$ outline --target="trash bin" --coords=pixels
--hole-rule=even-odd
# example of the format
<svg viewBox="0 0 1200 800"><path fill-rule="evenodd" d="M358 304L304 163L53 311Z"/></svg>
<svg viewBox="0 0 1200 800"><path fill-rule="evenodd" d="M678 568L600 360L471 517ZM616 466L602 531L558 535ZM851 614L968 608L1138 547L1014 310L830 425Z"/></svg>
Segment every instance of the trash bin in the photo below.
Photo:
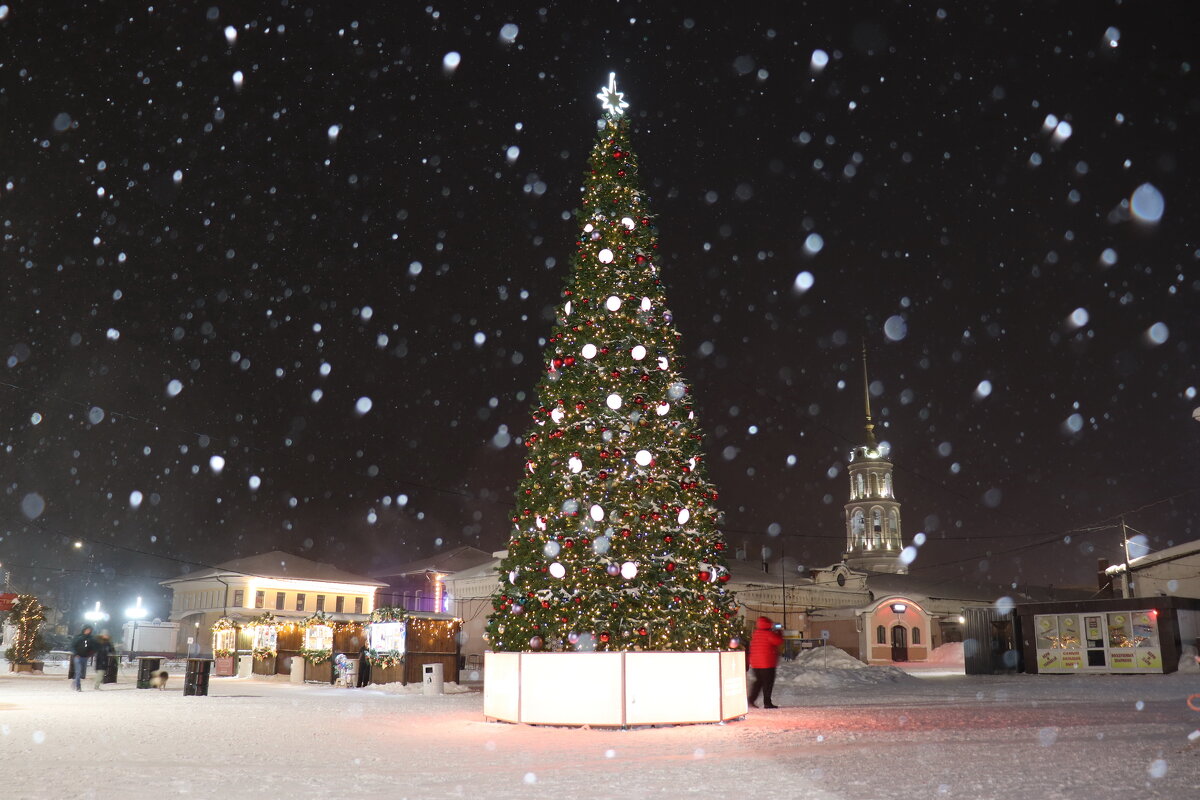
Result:
<svg viewBox="0 0 1200 800"><path fill-rule="evenodd" d="M210 675L213 664L212 659L189 658L186 663L184 690L184 696L207 696Z"/></svg>
<svg viewBox="0 0 1200 800"><path fill-rule="evenodd" d="M243 655L238 657L237 677L242 678L248 678L252 675L253 665L253 657L249 655Z"/></svg>
<svg viewBox="0 0 1200 800"><path fill-rule="evenodd" d="M444 694L444 665L440 663L423 664L423 694L428 695L437 695Z"/></svg>
<svg viewBox="0 0 1200 800"><path fill-rule="evenodd" d="M290 683L303 684L305 675L305 659L299 656L290 657L289 672Z"/></svg>
<svg viewBox="0 0 1200 800"><path fill-rule="evenodd" d="M161 658L155 657L138 657L138 670L136 688L141 689L146 689L151 688L151 679L154 673L161 669Z"/></svg>

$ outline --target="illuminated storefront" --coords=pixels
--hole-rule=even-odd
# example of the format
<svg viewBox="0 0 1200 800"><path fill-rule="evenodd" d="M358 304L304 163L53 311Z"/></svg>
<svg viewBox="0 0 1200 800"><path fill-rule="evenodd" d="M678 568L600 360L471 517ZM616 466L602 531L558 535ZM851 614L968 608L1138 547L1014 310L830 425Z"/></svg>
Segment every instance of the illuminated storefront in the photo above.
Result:
<svg viewBox="0 0 1200 800"><path fill-rule="evenodd" d="M1018 606L1027 671L1046 674L1083 673L1167 673L1176 671L1183 646L1194 645L1200 633L1200 601L1188 598L1158 597L1111 599L1062 603L1047 603Z"/></svg>

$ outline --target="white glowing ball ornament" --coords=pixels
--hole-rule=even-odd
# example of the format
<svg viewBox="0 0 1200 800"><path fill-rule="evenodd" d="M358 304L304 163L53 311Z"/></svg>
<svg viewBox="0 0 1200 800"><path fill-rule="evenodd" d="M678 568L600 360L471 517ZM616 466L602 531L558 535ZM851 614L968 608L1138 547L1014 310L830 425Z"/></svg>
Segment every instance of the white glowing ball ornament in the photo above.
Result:
<svg viewBox="0 0 1200 800"><path fill-rule="evenodd" d="M591 518L595 521L601 521L604 517L604 512L601 506L597 504L591 506L589 513Z"/></svg>
<svg viewBox="0 0 1200 800"><path fill-rule="evenodd" d="M607 309L613 312L617 311L621 308L622 302L620 298L614 295L608 297L605 304Z"/></svg>
<svg viewBox="0 0 1200 800"><path fill-rule="evenodd" d="M635 223L633 219L629 217L623 217L621 223L629 230L633 230L635 226Z"/></svg>
<svg viewBox="0 0 1200 800"><path fill-rule="evenodd" d="M581 352L582 356L586 359L592 359L597 355L598 351L597 347L591 343L587 343L582 347Z"/></svg>
<svg viewBox="0 0 1200 800"><path fill-rule="evenodd" d="M581 472L583 464L579 458L575 457L571 457L568 461L568 467L572 473L577 473Z"/></svg>
<svg viewBox="0 0 1200 800"><path fill-rule="evenodd" d="M623 402L621 396L615 393L609 395L606 400L607 406L611 409L616 410L620 408Z"/></svg>
<svg viewBox="0 0 1200 800"><path fill-rule="evenodd" d="M565 413L563 409L559 407L555 407L551 412L551 416L552 420L556 423L560 423L565 417Z"/></svg>
<svg viewBox="0 0 1200 800"><path fill-rule="evenodd" d="M645 347L641 345L637 345L631 349L631 356L635 361L639 361L645 358L647 354L647 351Z"/></svg>
<svg viewBox="0 0 1200 800"><path fill-rule="evenodd" d="M687 523L690 518L690 511L685 508L679 512L678 517L678 523L682 525L683 524Z"/></svg>
<svg viewBox="0 0 1200 800"><path fill-rule="evenodd" d="M642 466L648 466L653 459L652 454L646 450L641 450L636 453L635 458L636 463Z"/></svg>
<svg viewBox="0 0 1200 800"><path fill-rule="evenodd" d="M565 567L559 562L553 562L549 568L549 573L554 577L560 579L565 578L566 571Z"/></svg>
<svg viewBox="0 0 1200 800"><path fill-rule="evenodd" d="M601 263L607 264L612 262L614 258L613 252L607 248L601 249L598 254L598 258Z"/></svg>
<svg viewBox="0 0 1200 800"><path fill-rule="evenodd" d="M620 571L621 576L628 580L634 578L638 572L637 564L628 561L621 564Z"/></svg>

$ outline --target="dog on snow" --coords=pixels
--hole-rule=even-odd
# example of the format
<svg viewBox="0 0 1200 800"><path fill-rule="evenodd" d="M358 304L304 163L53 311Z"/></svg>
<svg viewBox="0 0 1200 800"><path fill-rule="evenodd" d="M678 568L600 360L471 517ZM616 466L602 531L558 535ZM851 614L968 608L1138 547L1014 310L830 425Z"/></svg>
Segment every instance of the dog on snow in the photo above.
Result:
<svg viewBox="0 0 1200 800"><path fill-rule="evenodd" d="M151 673L151 676L149 682L151 688L156 688L161 690L165 690L168 682L169 674L166 670L159 670Z"/></svg>

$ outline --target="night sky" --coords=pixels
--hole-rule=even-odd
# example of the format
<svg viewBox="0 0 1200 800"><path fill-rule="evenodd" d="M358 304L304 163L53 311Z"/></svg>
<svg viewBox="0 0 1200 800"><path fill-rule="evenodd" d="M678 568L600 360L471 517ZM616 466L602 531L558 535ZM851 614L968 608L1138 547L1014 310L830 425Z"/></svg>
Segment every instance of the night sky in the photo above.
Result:
<svg viewBox="0 0 1200 800"><path fill-rule="evenodd" d="M1200 536L1196 353L1200 343L1197 53L1172 4L1016 2L937 4L582 2L485 4L376 2L345 11L324 3L0 3L0 349L0 558L16 587L41 593L48 605L122 607L140 593L165 617L157 581L200 566L278 548L364 573L463 545L504 548L545 341L576 236L573 215L600 111L595 95L613 70L630 106L644 185L658 223L664 277L733 546L786 555L790 570L834 563L844 546L845 456L863 437L862 345L867 347L877 433L890 444L906 539L925 531L915 574L970 574L999 583L1093 584L1096 559L1121 560L1119 514L1156 550Z"/></svg>

